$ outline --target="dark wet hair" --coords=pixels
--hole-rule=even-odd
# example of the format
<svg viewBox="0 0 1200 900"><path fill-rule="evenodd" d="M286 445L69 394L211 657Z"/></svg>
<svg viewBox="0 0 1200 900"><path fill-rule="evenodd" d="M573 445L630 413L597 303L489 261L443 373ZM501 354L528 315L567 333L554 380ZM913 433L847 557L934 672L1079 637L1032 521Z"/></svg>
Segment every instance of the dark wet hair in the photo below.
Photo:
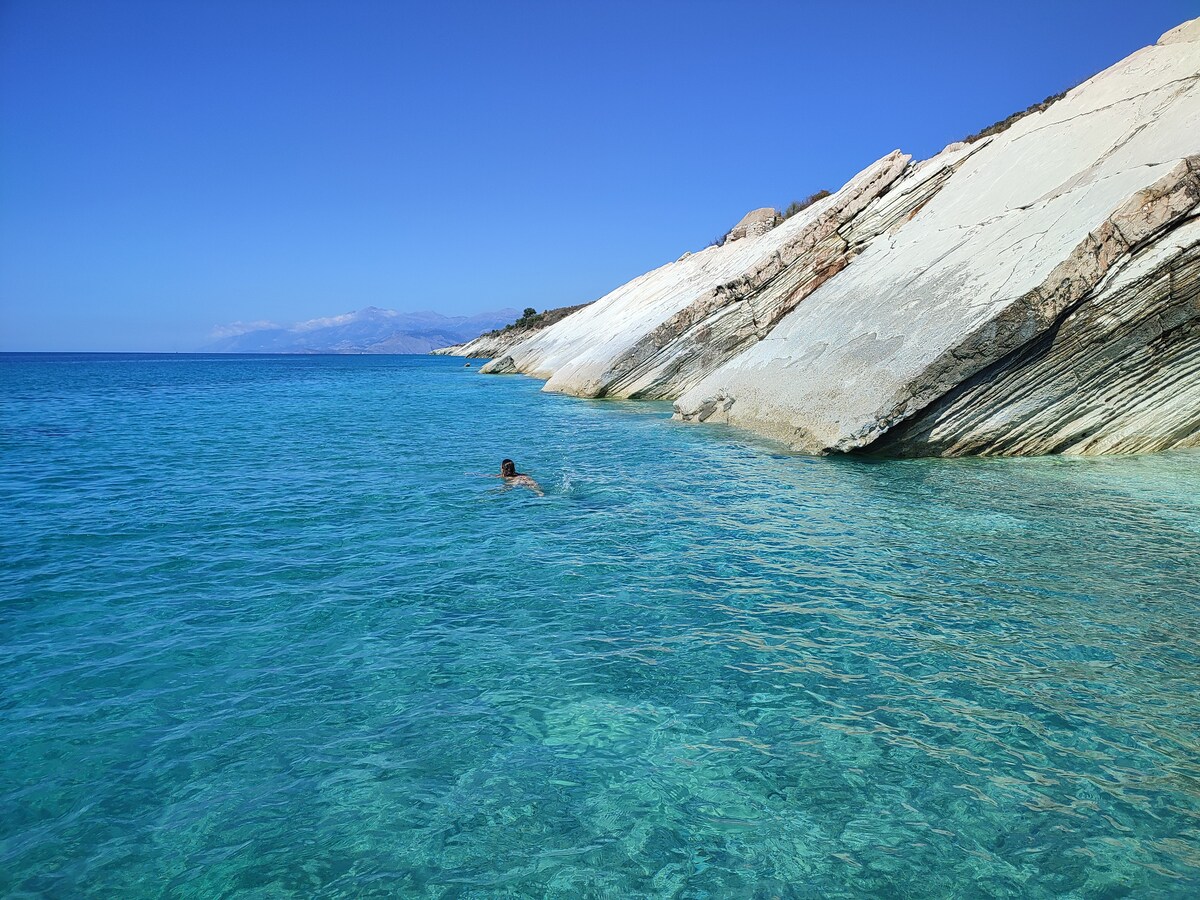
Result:
<svg viewBox="0 0 1200 900"><path fill-rule="evenodd" d="M501 475L504 477L514 477L518 474L514 462L510 459L503 459L501 465Z"/></svg>

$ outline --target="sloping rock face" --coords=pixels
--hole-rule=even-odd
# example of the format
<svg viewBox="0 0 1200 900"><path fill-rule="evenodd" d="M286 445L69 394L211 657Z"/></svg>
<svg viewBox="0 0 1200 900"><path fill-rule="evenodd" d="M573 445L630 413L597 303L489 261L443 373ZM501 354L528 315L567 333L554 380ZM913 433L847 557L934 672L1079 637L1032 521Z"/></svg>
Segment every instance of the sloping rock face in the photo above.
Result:
<svg viewBox="0 0 1200 900"><path fill-rule="evenodd" d="M681 258L615 290L588 309L487 365L483 372L523 372L548 379L546 389L591 397L673 399L719 365L767 335L777 322L822 283L837 274L869 241L911 215L934 194L959 164L981 146L953 145L936 158L916 165L896 150L859 174L837 193L822 200L772 230Z"/></svg>
<svg viewBox="0 0 1200 900"><path fill-rule="evenodd" d="M927 455L1133 452L1200 445L1200 307L1197 272L1200 130L1200 19L1180 27L1003 132L916 163L896 150L866 169L840 190L773 228L774 210L755 210L739 223L745 234L652 271L527 340L505 348L483 371L520 372L548 380L544 389L591 397L674 399L681 420L725 422L759 431L802 451Z"/></svg>
<svg viewBox="0 0 1200 900"><path fill-rule="evenodd" d="M620 287L556 325L546 329L510 350L512 369L541 378L559 377L549 390L562 390L584 396L605 396L610 362L621 357L634 343L709 290L740 277L768 256L794 229L793 224L801 215L781 226L756 237L729 242L688 255L652 271ZM481 371L496 371L502 361L498 360Z"/></svg>
<svg viewBox="0 0 1200 900"><path fill-rule="evenodd" d="M892 427L871 448L873 452L894 455L1023 455L1061 452L1077 454L1130 453L1200 445L1200 222L1194 208L1163 236L1138 242L1132 229L1121 231L1112 219L1065 264L1057 298L1048 302L1043 293L1035 293L1013 309L1029 326L1042 320L1051 323L1031 339L1001 343L1015 346L994 363L957 385L917 414ZM1182 193L1195 196L1200 189L1198 157L1190 158L1191 172L1175 173L1135 199L1133 206L1166 207ZM1128 257L1102 273L1104 262L1118 254Z"/></svg>
<svg viewBox="0 0 1200 900"><path fill-rule="evenodd" d="M1028 116L969 156L912 219L867 246L855 261L796 305L763 340L719 366L678 398L677 416L686 420L730 422L774 436L805 452L864 451L907 454L997 454L1130 452L1200 445L1200 310L1196 272L1200 134L1200 26L1197 19L1078 87L1041 113Z"/></svg>
<svg viewBox="0 0 1200 900"><path fill-rule="evenodd" d="M924 204L974 149L954 144L933 159L913 166L909 157L894 152L855 178L798 226L791 238L744 275L706 292L609 362L603 395L641 399L673 399L694 386L713 369L766 337L780 320L828 280L839 274L870 241L900 224ZM573 390L557 373L548 384L548 389Z"/></svg>

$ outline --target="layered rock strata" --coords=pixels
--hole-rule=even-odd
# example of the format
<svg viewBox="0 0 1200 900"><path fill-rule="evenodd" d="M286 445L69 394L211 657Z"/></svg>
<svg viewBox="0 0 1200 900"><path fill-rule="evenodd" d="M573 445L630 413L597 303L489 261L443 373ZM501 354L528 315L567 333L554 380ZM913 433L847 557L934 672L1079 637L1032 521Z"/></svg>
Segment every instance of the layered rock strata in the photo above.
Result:
<svg viewBox="0 0 1200 900"><path fill-rule="evenodd" d="M815 290L842 271L870 241L912 216L941 186L960 163L975 149L959 144L922 164L912 165L909 158L897 152L889 155L829 198L826 206L806 220L796 235L752 271L703 294L610 362L599 395L640 399L673 399L695 385L714 369L767 336L778 322ZM557 375L549 380L548 389L570 390Z"/></svg>
<svg viewBox="0 0 1200 900"><path fill-rule="evenodd" d="M764 211L751 213L745 235L652 271L506 352L487 369L522 372L547 379L546 389L593 397L676 399L676 415L684 420L725 422L771 435L802 451L942 455L1131 452L1200 445L1200 155L1200 19L1178 28L1001 133L916 164L897 151L866 169L839 191L768 231Z"/></svg>
<svg viewBox="0 0 1200 900"><path fill-rule="evenodd" d="M799 226L800 215L780 226L760 235L713 246L655 269L621 286L574 315L512 349L508 357L497 359L484 368L484 372L518 372L548 379L557 374L567 392L588 396L605 396L605 375L610 361L619 358L644 335L653 330L706 292L743 276Z"/></svg>
<svg viewBox="0 0 1200 900"><path fill-rule="evenodd" d="M1094 314L1103 318L1102 290L1149 253L1161 269L1186 252L1175 235L1195 209L1195 177L1187 157L1200 147L1200 29L1195 22L1174 40L1144 49L1075 89L1041 113L1024 118L969 159L918 215L887 239L873 242L847 271L813 294L760 343L714 371L677 401L680 418L731 422L773 435L799 450L821 453L867 449L895 427L921 416L928 421L878 449L910 453L1019 453L1167 448L1197 440L1136 413L1140 438L1120 439L1115 432L1131 413L1113 408L1088 417L1087 437L1073 442L1051 436L1064 405L1042 408L1036 441L1014 412L1048 400L1049 394L1005 393L1017 383L996 377L1090 298ZM1196 378L1174 357L1153 360L1165 381ZM977 407L977 420L963 414L968 395L979 398L980 382L992 382L988 413ZM1008 411L1021 439L995 431L995 441L971 427L994 429ZM1088 341L1082 311L1068 332ZM1152 319L1158 314L1152 304L1127 314ZM945 405L958 430L934 419ZM1161 401L1147 396L1144 411ZM959 403L939 402L953 393Z"/></svg>
<svg viewBox="0 0 1200 900"><path fill-rule="evenodd" d="M818 202L770 232L739 236L739 245L714 247L665 266L599 300L586 318L576 318L484 367L490 373L521 372L548 377L547 389L597 398L673 399L722 363L768 334L777 322L818 286L838 273L870 240L911 215L931 197L960 162L979 148L958 144L920 165L896 150L860 173L838 192ZM744 218L735 231L748 221L766 222L756 211Z"/></svg>
<svg viewBox="0 0 1200 900"><path fill-rule="evenodd" d="M1183 448L1200 444L1200 219L1195 205L1146 236L1119 215L1160 209L1170 217L1172 200L1200 191L1200 158L1194 156L1181 185L1172 174L1105 223L1051 278L1046 289L1037 290L1015 307L1001 340L978 359L996 359L884 433L870 448L886 455L996 455L1128 453Z"/></svg>

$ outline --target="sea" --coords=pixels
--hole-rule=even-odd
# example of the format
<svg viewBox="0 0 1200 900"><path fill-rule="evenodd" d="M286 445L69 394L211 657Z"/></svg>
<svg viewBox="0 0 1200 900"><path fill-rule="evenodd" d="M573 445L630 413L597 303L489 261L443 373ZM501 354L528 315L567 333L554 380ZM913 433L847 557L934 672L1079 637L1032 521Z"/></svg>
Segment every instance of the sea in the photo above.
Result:
<svg viewBox="0 0 1200 900"><path fill-rule="evenodd" d="M569 898L1147 898L1200 896L1200 452L1104 458L869 460L801 457L742 431L672 422L669 404L590 401L544 393L532 378L483 376L456 358L415 356L0 355L0 897ZM507 456L542 485L544 497L489 476Z"/></svg>

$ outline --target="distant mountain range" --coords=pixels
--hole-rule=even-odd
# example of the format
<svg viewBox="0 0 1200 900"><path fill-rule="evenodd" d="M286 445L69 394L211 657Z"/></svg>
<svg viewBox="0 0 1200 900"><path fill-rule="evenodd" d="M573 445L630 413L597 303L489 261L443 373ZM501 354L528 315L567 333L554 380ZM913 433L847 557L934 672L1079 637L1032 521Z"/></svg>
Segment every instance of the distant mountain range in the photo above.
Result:
<svg viewBox="0 0 1200 900"><path fill-rule="evenodd" d="M404 313L375 307L368 307L348 314L285 325L268 322L236 323L216 329L213 342L202 348L206 352L257 353L378 353L383 354L424 353L470 340L485 332L512 322L521 315L517 309L503 309L470 316L446 316L433 312Z"/></svg>

